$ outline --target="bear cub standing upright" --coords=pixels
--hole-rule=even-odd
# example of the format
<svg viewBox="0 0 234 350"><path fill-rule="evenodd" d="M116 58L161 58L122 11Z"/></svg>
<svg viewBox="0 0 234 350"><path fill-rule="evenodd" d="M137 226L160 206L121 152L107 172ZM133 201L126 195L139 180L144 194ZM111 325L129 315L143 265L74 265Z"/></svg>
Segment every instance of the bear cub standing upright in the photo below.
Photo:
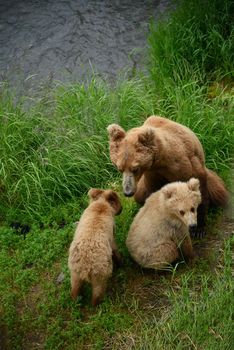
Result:
<svg viewBox="0 0 234 350"><path fill-rule="evenodd" d="M176 182L166 185L160 190L154 193L146 200L145 204L136 215L131 226L126 242L129 251L134 260L143 267L147 268L160 269L166 268L170 264L179 258L180 254L180 249L184 258L188 260L192 260L194 256L189 230L194 228L197 223L197 208L201 201L201 196L199 188L199 179L192 178L187 182Z"/></svg>
<svg viewBox="0 0 234 350"><path fill-rule="evenodd" d="M90 200L90 204L86 209L82 215L79 222L72 242L69 251L68 265L71 273L71 295L74 300L77 297L84 282L89 282L92 286L92 302L93 306L99 304L105 293L107 282L112 273L113 268L112 255L120 263L120 258L114 238L114 215L120 214L122 207L118 196L113 190L90 189L88 193Z"/></svg>

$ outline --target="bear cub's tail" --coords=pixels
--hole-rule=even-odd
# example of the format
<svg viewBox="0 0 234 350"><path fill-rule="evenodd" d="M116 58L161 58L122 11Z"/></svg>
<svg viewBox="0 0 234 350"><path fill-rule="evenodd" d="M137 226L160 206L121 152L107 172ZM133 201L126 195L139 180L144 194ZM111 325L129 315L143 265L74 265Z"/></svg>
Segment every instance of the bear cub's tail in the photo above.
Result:
<svg viewBox="0 0 234 350"><path fill-rule="evenodd" d="M227 190L223 181L216 173L209 169L206 169L207 177L207 186L210 200L212 205L224 208L228 206L227 205L229 200L229 195Z"/></svg>

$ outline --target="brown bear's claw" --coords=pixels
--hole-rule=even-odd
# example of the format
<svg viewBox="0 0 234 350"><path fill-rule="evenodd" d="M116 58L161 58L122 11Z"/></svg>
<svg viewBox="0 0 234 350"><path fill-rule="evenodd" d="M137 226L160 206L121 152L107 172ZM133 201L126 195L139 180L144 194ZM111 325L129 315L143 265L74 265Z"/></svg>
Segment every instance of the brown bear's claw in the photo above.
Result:
<svg viewBox="0 0 234 350"><path fill-rule="evenodd" d="M197 238L201 239L204 238L205 234L206 234L205 229L204 227L195 227L194 229L190 229L189 231L192 238Z"/></svg>

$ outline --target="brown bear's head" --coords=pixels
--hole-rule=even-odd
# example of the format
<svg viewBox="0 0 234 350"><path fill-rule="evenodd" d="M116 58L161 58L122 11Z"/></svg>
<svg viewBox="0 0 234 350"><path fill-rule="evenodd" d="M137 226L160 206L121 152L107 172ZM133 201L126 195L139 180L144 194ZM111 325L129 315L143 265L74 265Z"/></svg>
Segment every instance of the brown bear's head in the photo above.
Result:
<svg viewBox="0 0 234 350"><path fill-rule="evenodd" d="M151 168L157 154L157 149L154 140L154 132L152 128L148 127L135 128L125 132L123 128L116 124L110 124L107 129L109 135L110 155L111 160L119 171L123 173L123 191L126 196L133 196L136 191L137 184L140 178L145 171Z"/></svg>
<svg viewBox="0 0 234 350"><path fill-rule="evenodd" d="M104 200L108 202L108 203L111 207L114 215L118 215L121 213L122 209L122 206L119 197L116 192L115 192L111 190L105 190L94 188L93 188L89 190L88 194L90 198L91 202L99 200Z"/></svg>
<svg viewBox="0 0 234 350"><path fill-rule="evenodd" d="M197 208L201 201L200 184L198 179L192 178L187 182L174 182L167 185L162 188L161 191L164 197L165 209L171 219L182 222L191 230L195 228L197 224Z"/></svg>

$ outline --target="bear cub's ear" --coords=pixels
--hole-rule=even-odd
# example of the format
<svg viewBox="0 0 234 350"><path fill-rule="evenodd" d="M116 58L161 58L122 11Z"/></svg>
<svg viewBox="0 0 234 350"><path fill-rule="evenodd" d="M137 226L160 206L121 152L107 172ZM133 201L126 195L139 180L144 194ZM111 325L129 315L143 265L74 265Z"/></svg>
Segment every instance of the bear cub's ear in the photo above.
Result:
<svg viewBox="0 0 234 350"><path fill-rule="evenodd" d="M188 188L192 191L199 192L200 190L200 184L199 180L195 178L191 178L187 183L188 184Z"/></svg>
<svg viewBox="0 0 234 350"><path fill-rule="evenodd" d="M113 142L120 141L124 138L126 133L125 132L123 128L122 128L117 124L110 124L107 128L107 129L109 136L110 141L115 141Z"/></svg>
<svg viewBox="0 0 234 350"><path fill-rule="evenodd" d="M173 188L170 184L168 185L167 185L162 188L162 192L164 195L166 199L170 199L171 198L176 194L177 190L174 186Z"/></svg>
<svg viewBox="0 0 234 350"><path fill-rule="evenodd" d="M95 188L91 188L88 193L89 198L94 200L98 199L103 192L103 190Z"/></svg>
<svg viewBox="0 0 234 350"><path fill-rule="evenodd" d="M119 197L114 191L110 190L110 192L109 190L106 196L106 199L113 208L114 208L115 212L117 215L121 213L122 209L122 207Z"/></svg>
<svg viewBox="0 0 234 350"><path fill-rule="evenodd" d="M147 127L146 129L139 134L138 138L138 142L144 146L146 147L150 147L154 145L154 130L151 128Z"/></svg>

